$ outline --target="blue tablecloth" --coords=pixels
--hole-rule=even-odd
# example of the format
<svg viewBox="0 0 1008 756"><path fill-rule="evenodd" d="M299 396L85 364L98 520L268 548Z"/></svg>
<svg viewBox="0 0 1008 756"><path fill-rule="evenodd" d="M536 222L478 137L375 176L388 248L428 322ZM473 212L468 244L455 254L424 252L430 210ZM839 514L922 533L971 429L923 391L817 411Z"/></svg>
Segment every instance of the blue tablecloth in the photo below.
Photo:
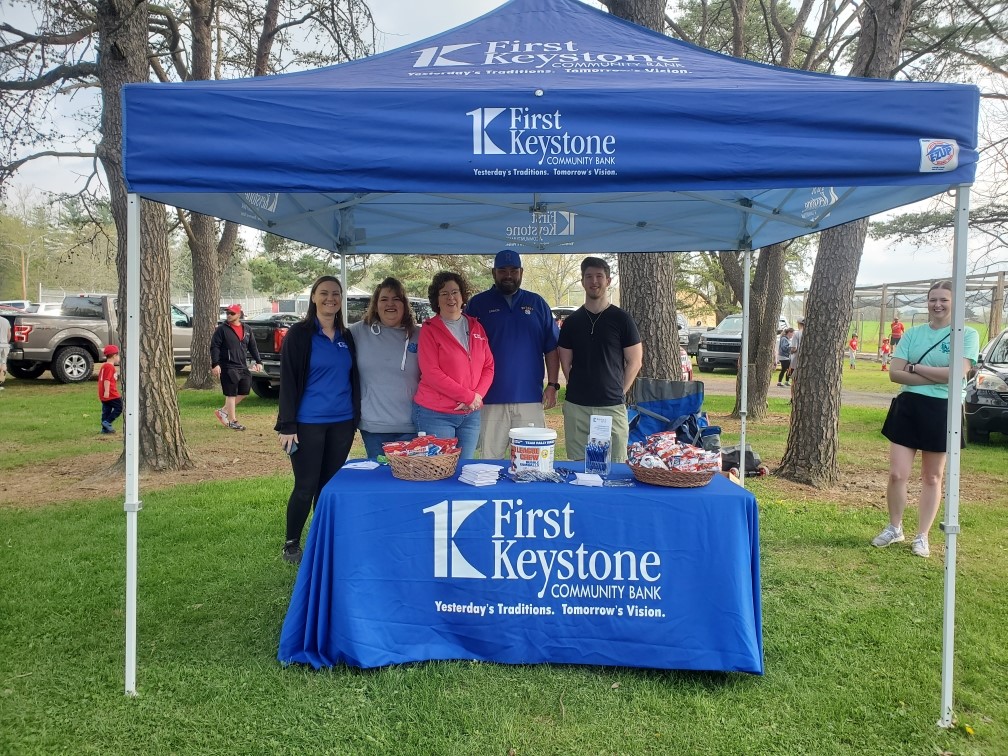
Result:
<svg viewBox="0 0 1008 756"><path fill-rule="evenodd" d="M434 482L403 482L384 467L370 471L342 469L324 489L314 516L281 637L278 658L282 663L305 663L317 668L343 663L366 668L429 659L474 659L507 663L566 663L763 673L757 505L753 495L719 475L704 488L678 489L647 486L594 488L563 484L502 482L490 487L473 487L452 479ZM615 464L613 476L630 477L627 466Z"/></svg>

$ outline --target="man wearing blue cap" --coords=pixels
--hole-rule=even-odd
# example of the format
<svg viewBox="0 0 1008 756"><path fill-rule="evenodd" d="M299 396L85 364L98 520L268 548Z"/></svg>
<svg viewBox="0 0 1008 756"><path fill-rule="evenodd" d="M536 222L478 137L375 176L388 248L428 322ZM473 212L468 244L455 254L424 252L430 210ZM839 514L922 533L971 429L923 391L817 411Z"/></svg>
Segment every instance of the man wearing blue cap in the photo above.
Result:
<svg viewBox="0 0 1008 756"><path fill-rule="evenodd" d="M495 372L492 384L483 401L479 446L483 459L506 459L509 454L509 429L517 427L546 427L544 410L556 406L559 370L559 357L557 351L558 328L549 305L537 294L521 289L523 271L519 254L508 248L496 254L493 270L494 286L472 297L466 306L466 313L477 318L487 334L491 351L499 367ZM543 389L544 365L547 383Z"/></svg>

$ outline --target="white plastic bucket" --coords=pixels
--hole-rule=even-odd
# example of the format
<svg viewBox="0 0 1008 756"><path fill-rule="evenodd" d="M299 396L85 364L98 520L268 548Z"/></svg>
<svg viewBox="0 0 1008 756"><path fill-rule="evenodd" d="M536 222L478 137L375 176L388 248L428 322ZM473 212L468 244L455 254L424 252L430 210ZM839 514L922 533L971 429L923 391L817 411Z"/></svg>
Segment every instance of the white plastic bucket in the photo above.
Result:
<svg viewBox="0 0 1008 756"><path fill-rule="evenodd" d="M523 470L536 470L552 472L557 435L556 431L547 428L525 427L509 429L511 472L519 472Z"/></svg>

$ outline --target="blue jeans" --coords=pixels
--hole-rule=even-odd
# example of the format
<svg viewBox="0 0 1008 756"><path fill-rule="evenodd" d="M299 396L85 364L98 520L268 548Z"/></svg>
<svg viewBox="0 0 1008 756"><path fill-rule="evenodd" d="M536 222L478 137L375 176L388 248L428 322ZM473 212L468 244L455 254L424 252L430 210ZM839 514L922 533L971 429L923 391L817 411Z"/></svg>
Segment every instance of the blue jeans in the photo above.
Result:
<svg viewBox="0 0 1008 756"><path fill-rule="evenodd" d="M464 414L444 413L431 410L414 403L413 420L418 432L422 432L441 438L458 438L462 459L471 459L475 458L480 429L480 411Z"/></svg>
<svg viewBox="0 0 1008 756"><path fill-rule="evenodd" d="M368 458L373 460L383 453L382 444L393 441L403 441L412 439L416 436L416 432L404 433L378 432L371 432L359 429L365 448Z"/></svg>
<svg viewBox="0 0 1008 756"><path fill-rule="evenodd" d="M114 422L123 412L123 402L121 398L117 398L101 402L102 406L101 417L101 421L103 428L106 421L110 424Z"/></svg>

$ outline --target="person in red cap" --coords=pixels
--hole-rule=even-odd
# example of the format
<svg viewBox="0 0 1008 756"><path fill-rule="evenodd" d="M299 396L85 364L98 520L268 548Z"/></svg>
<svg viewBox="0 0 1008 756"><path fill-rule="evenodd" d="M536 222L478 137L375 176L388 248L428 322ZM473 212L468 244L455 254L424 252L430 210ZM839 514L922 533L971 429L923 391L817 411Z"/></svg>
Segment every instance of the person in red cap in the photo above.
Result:
<svg viewBox="0 0 1008 756"><path fill-rule="evenodd" d="M106 345L103 350L106 361L101 365L98 376L98 395L102 405L101 418L101 434L111 434L115 433L112 423L123 413L123 404L117 384L118 380L118 366L120 362L120 349L115 345Z"/></svg>
<svg viewBox="0 0 1008 756"><path fill-rule="evenodd" d="M242 307L236 303L226 307L226 320L218 325L212 337L210 347L212 374L220 379L225 402L223 407L215 411L215 416L221 424L233 430L245 431L245 426L239 423L236 416L236 405L249 395L251 386L250 359L254 361L252 369L258 372L262 370L261 358L251 329L245 327L241 321Z"/></svg>

